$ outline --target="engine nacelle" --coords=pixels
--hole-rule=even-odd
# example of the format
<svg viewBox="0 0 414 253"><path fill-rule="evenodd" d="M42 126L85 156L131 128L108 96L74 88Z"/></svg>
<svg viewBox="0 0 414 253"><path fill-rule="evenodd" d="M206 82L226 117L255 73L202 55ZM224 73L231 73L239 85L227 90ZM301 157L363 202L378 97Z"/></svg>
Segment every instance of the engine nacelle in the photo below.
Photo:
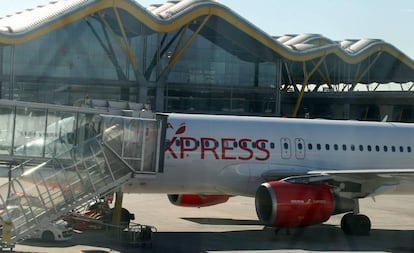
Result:
<svg viewBox="0 0 414 253"><path fill-rule="evenodd" d="M168 197L169 200L172 204L183 207L203 207L215 205L227 202L230 196L228 195L221 195L199 194L169 194Z"/></svg>
<svg viewBox="0 0 414 253"><path fill-rule="evenodd" d="M334 211L334 197L332 191L332 187L327 185L301 184L282 181L263 183L258 189L255 196L256 212L261 222L268 226L281 227L299 227L322 223L329 219Z"/></svg>

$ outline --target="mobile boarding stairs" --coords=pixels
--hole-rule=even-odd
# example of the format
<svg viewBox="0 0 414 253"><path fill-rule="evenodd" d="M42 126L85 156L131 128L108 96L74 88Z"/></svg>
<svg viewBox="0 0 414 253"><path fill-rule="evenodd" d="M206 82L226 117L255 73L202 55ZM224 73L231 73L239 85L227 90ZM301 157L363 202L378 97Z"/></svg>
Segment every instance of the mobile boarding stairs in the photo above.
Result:
<svg viewBox="0 0 414 253"><path fill-rule="evenodd" d="M164 120L159 116L145 117L129 117L103 114L93 109L0 101L0 160L10 167L9 174L19 174L19 176L12 176L10 181L4 178L5 185L0 186L0 217L2 224L2 247L9 248L17 242L28 238L37 226L56 220L71 210L87 205L91 200L115 190L132 177L147 176L155 176L162 167L163 154L160 148L163 142ZM92 121L95 125L91 131ZM91 134L96 129L95 134Z"/></svg>

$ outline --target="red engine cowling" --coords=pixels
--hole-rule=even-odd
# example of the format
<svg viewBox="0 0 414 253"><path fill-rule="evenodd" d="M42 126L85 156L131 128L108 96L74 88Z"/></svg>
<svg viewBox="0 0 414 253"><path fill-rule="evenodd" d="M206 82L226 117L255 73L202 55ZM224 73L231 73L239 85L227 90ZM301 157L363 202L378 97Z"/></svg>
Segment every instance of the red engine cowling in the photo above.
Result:
<svg viewBox="0 0 414 253"><path fill-rule="evenodd" d="M215 205L227 202L230 196L228 195L220 195L200 194L172 194L168 195L168 197L169 201L173 204L178 206L187 207L203 207Z"/></svg>
<svg viewBox="0 0 414 253"><path fill-rule="evenodd" d="M277 227L299 227L322 223L330 218L334 210L334 198L331 186L325 185L301 184L282 181L277 181L262 184L258 189L255 197L256 211L260 221L267 225Z"/></svg>

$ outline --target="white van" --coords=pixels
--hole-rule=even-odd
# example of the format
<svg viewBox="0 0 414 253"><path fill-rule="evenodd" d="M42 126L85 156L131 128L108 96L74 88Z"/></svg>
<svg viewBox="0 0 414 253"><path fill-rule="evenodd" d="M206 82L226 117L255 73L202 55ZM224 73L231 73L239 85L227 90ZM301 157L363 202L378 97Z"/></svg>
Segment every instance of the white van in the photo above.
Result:
<svg viewBox="0 0 414 253"><path fill-rule="evenodd" d="M65 241L71 239L73 234L73 230L72 228L66 221L62 220L58 220L58 221L42 226L44 225L42 225L36 228L34 234L29 238L34 239L39 239L43 241Z"/></svg>
<svg viewBox="0 0 414 253"><path fill-rule="evenodd" d="M43 224L35 228L35 229L29 238L40 239L46 241L63 241L68 240L72 238L73 230L71 226L64 220L61 219L54 222ZM8 198L6 202L7 204L7 213L5 209L0 209L0 228L2 225L3 219L10 218L15 219L23 216L21 212L20 206L42 207L40 200L36 197L28 195L16 194L16 195Z"/></svg>

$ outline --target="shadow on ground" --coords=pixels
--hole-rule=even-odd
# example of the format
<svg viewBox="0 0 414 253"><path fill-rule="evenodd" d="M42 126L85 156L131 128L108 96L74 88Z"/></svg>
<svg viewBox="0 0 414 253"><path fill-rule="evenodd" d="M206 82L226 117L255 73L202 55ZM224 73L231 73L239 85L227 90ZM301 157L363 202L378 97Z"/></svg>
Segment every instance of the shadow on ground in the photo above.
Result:
<svg viewBox="0 0 414 253"><path fill-rule="evenodd" d="M152 246L141 247L114 239L110 231L86 231L81 234L76 234L71 241L47 244L39 241L25 241L25 245L44 247L70 247L76 245L95 246L101 248L108 248L108 251L100 250L86 250L81 252L90 253L102 253L114 250L127 253L132 252L195 252L218 251L245 251L276 250L285 251L289 250L328 251L404 252L414 252L414 231L402 230L387 230L373 229L370 236L345 236L337 226L323 224L302 229L291 230L289 235L282 231L275 235L273 229L266 228L262 230L258 229L250 230L219 232L157 232L151 237ZM225 224L258 225L255 221L223 219L185 218L202 224Z"/></svg>

